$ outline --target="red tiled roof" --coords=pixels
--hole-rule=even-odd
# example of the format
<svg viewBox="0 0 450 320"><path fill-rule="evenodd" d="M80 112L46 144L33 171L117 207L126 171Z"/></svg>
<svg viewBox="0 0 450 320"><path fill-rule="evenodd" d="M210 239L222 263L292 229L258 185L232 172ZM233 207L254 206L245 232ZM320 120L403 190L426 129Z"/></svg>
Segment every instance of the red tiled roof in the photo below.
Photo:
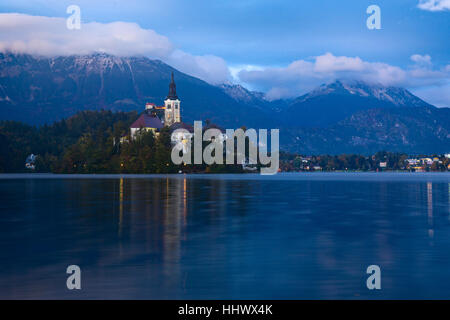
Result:
<svg viewBox="0 0 450 320"><path fill-rule="evenodd" d="M163 128L163 125L161 121L157 116L152 116L147 114L143 114L129 127L132 128L152 128L159 129Z"/></svg>

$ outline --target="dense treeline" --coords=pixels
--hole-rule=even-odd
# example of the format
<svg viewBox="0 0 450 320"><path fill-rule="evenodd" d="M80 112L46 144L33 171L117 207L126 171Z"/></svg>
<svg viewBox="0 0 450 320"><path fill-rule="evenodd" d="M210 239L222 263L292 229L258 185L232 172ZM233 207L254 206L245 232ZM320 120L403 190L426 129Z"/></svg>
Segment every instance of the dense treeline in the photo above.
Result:
<svg viewBox="0 0 450 320"><path fill-rule="evenodd" d="M170 158L172 147L168 128L163 128L158 137L149 132L141 133L138 139L133 140L128 138L129 142L119 143L121 137L128 134L131 123L136 120L139 115L135 112L83 111L70 118L56 122L51 125L36 127L17 122L7 121L0 122L0 172L29 172L25 167L25 159L32 153L37 155L35 172L72 173L175 173L180 171L187 172L242 172L241 167L236 165L200 165L178 166L173 164Z"/></svg>
<svg viewBox="0 0 450 320"><path fill-rule="evenodd" d="M36 162L36 172L64 172L68 164L62 160L69 159L67 153L77 145L85 147L90 144L95 146L90 149L94 154L97 162L99 153L108 153L112 151L114 137L120 137L138 116L136 112L118 112L114 113L109 111L83 111L70 118L61 120L51 125L36 127L13 121L0 121L0 172L22 172L26 171L24 164L27 156L32 153L38 155ZM112 143L106 147L108 139Z"/></svg>

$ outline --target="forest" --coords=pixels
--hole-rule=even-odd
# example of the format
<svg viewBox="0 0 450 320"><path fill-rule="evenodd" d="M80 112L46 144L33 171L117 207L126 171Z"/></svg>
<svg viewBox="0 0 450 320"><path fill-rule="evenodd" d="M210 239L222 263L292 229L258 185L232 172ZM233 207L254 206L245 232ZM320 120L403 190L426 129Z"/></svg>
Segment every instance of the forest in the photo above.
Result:
<svg viewBox="0 0 450 320"><path fill-rule="evenodd" d="M69 118L58 121L52 124L36 127L19 122L7 121L0 121L0 172L30 172L25 166L25 160L29 154L37 154L34 172L72 173L177 173L181 171L185 173L196 172L243 172L240 165L174 165L171 160L171 147L170 132L166 127L162 129L157 137L151 132L141 133L137 139L130 139L125 143L119 143L121 137L128 134L130 125L139 117L138 112L114 112L104 111L82 111Z"/></svg>

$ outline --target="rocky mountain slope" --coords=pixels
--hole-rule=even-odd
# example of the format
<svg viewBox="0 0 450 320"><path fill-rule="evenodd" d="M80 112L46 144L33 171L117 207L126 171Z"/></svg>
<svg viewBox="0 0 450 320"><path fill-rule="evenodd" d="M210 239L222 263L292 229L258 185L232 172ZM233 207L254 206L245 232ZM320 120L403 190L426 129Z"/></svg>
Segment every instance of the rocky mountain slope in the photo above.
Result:
<svg viewBox="0 0 450 320"><path fill-rule="evenodd" d="M403 88L391 87L386 87L379 85L369 85L362 82L354 81L345 81L339 80L327 85L323 85L316 89L294 100L284 112L283 115L284 124L288 126L317 127L327 127L344 119L356 112L376 108L429 107L430 105Z"/></svg>
<svg viewBox="0 0 450 320"><path fill-rule="evenodd" d="M0 53L0 119L18 120L36 124L46 123L69 116L81 110L89 109L93 110L102 109L127 111L132 110L142 111L147 101L161 105L167 94L171 71L174 71L178 94L182 100L183 120L190 122L202 119L209 119L227 126L256 125L261 123L267 125L271 122L270 118L261 113L260 109L250 104L239 103L220 88L180 72L158 60L153 60L143 57L119 57L103 54L96 54L85 56L74 56L50 58Z"/></svg>
<svg viewBox="0 0 450 320"><path fill-rule="evenodd" d="M371 154L381 150L404 152L411 154L443 154L450 150L450 108L416 107L415 108L373 109L357 112L348 118L326 128L285 128L280 136L281 144L287 150L309 154L331 154L348 153Z"/></svg>

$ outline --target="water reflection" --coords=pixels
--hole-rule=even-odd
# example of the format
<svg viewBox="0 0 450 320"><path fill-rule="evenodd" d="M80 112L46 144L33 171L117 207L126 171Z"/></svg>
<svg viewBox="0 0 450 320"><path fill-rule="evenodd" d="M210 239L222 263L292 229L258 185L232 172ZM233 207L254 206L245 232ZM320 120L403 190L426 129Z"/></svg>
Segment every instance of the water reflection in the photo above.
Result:
<svg viewBox="0 0 450 320"><path fill-rule="evenodd" d="M431 182L428 182L427 185L427 203L428 223L428 228L429 226L428 233L430 238L433 238L434 234L433 225L433 187Z"/></svg>
<svg viewBox="0 0 450 320"><path fill-rule="evenodd" d="M120 237L122 229L123 215L123 178L120 178L119 187L119 237Z"/></svg>
<svg viewBox="0 0 450 320"><path fill-rule="evenodd" d="M0 221L0 241L3 249L0 253L0 297L14 297L151 298L155 299L210 298L272 299L281 298L449 298L450 283L441 280L450 277L450 226L448 222L450 202L450 183L431 179L419 181L375 180L359 181L335 180L315 181L288 179L237 179L224 176L210 176L200 179L184 175L143 179L125 178L112 179L24 180L5 183L0 180L0 190L2 197ZM79 264L83 271L83 291L75 294L65 291L65 268L70 264ZM365 287L366 269L369 264L379 264L383 271L383 291L378 293L370 292Z"/></svg>

